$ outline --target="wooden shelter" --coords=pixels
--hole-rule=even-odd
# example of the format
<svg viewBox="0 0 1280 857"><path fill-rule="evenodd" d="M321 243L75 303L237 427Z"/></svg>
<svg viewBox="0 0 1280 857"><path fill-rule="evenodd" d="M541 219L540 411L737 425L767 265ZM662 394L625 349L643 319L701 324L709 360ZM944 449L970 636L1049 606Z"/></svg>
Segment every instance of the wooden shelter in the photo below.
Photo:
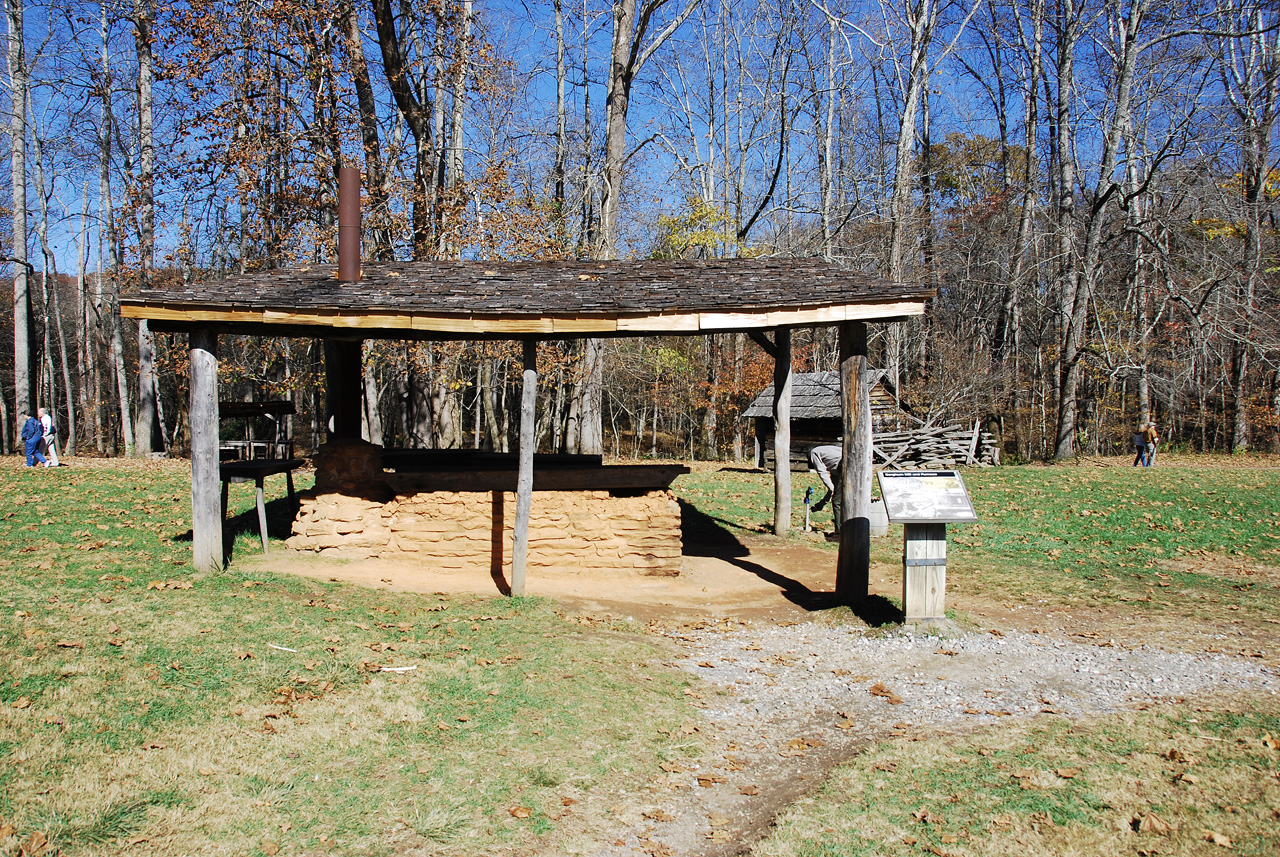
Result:
<svg viewBox="0 0 1280 857"><path fill-rule="evenodd" d="M510 565L512 593L523 594L533 473L533 419L536 391L537 339L746 331L776 358L776 442L784 458L787 452L792 326L839 324L845 432L845 506L852 526L843 526L836 591L849 602L865 597L870 552L867 523L872 478L866 366L866 322L898 320L922 313L931 290L915 285L892 284L811 259L710 260L706 261L422 262L370 264L361 271L357 242L354 260L343 252L343 236L358 232L358 218L340 201L339 265L267 271L185 286L149 289L121 299L122 316L149 320L153 331L188 334L191 366L190 401L194 565L203 571L220 568L223 562L218 457L217 345L220 334L324 338L331 438L360 439L362 339L511 339L523 342L524 370L514 546ZM784 469L777 474L775 529L785 533L790 521L790 473Z"/></svg>
<svg viewBox="0 0 1280 857"><path fill-rule="evenodd" d="M804 472L808 467L808 449L820 444L838 444L842 430L842 396L840 374L834 371L793 374L791 416L791 470ZM869 370L871 378L868 382L873 435L900 430L909 425L914 413L909 404L902 400L885 370ZM767 469L773 469L773 407L774 387L771 383L753 401L742 414L753 421L756 466Z"/></svg>

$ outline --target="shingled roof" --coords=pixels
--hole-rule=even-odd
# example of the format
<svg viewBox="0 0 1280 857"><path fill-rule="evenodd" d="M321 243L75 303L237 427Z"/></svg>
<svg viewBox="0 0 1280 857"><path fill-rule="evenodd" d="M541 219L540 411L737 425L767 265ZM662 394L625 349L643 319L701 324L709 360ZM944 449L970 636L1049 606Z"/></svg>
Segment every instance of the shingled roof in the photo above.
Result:
<svg viewBox="0 0 1280 857"><path fill-rule="evenodd" d="M152 319L152 329L179 331L212 323L231 331L286 335L330 335L335 327L363 337L573 335L613 335L705 332L899 318L923 313L924 301L934 292L916 285L894 284L812 259L703 260L699 261L434 262L366 264L360 282L340 283L333 265L260 272L177 287L148 289L120 299L124 317Z"/></svg>
<svg viewBox="0 0 1280 857"><path fill-rule="evenodd" d="M793 373L792 378L792 391L790 415L793 420L806 419L842 419L842 414L840 373L833 371L810 373ZM748 418L772 418L773 408L774 385L770 384L751 404L742 414ZM911 413L911 409L898 399L884 370L871 370L870 388L882 383L888 392L907 413Z"/></svg>

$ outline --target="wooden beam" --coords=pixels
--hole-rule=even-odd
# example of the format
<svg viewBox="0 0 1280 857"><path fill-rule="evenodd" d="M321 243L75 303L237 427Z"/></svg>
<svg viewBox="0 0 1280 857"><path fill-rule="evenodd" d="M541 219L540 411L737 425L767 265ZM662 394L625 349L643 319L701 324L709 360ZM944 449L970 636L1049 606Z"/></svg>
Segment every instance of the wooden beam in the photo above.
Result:
<svg viewBox="0 0 1280 857"><path fill-rule="evenodd" d="M856 605L864 603L869 594L871 482L872 478L870 396L867 380L867 330L865 322L848 322L840 326L839 345L842 397L843 437L842 479L838 489L844 493L836 583L837 599L843 604Z"/></svg>
<svg viewBox="0 0 1280 857"><path fill-rule="evenodd" d="M776 535L784 536L789 532L791 517L791 482L790 421L792 382L792 362L791 329L779 326L774 335L774 389L773 408L774 430L774 481L775 493L774 530Z"/></svg>
<svg viewBox="0 0 1280 857"><path fill-rule="evenodd" d="M236 324L252 328L257 335L275 335L280 328L316 328L358 331L371 338L402 338L410 332L471 338L558 334L604 335L694 334L704 332L765 330L782 326L795 327L833 324L856 320L888 321L923 315L924 301L873 302L812 307L763 307L724 312L603 312L579 315L471 314L434 315L420 309L379 306L314 307L226 306L157 301L121 304L122 317L179 325Z"/></svg>
<svg viewBox="0 0 1280 857"><path fill-rule="evenodd" d="M599 490L612 491L661 490L667 488L677 476L688 473L690 469L682 465L612 465L601 467L555 467L533 470L533 491L582 491ZM384 479L396 494L409 494L434 491L478 492L514 492L518 490L518 469L497 469L479 468L474 470L414 471L384 474Z"/></svg>
<svg viewBox="0 0 1280 857"><path fill-rule="evenodd" d="M190 383L189 390L189 415L191 438L193 564L197 571L208 573L223 568L224 553L220 488L217 358L217 335L209 329L192 331L189 338Z"/></svg>
<svg viewBox="0 0 1280 857"><path fill-rule="evenodd" d="M776 360L777 356L777 349L774 343L768 339L767 335L761 331L754 330L748 332L749 338L765 351L766 354Z"/></svg>
<svg viewBox="0 0 1280 857"><path fill-rule="evenodd" d="M535 439L537 372L536 363L537 339L526 339L523 343L523 367L520 425L516 516L513 542L511 592L512 596L523 596L525 589L525 584L533 483L533 463Z"/></svg>
<svg viewBox="0 0 1280 857"><path fill-rule="evenodd" d="M361 340L324 339L325 363L329 434L330 438L360 439L362 435L362 387L363 383L362 366L362 344Z"/></svg>

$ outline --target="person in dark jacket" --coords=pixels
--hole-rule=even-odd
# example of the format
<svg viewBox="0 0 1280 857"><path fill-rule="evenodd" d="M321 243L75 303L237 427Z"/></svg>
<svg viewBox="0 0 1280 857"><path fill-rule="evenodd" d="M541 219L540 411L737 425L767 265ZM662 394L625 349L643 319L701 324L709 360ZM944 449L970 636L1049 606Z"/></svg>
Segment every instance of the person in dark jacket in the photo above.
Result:
<svg viewBox="0 0 1280 857"><path fill-rule="evenodd" d="M40 445L43 438L43 428L39 420L34 416L28 413L21 433L21 437L25 447L27 467L34 467L37 460L46 467L50 466L47 460L40 450Z"/></svg>

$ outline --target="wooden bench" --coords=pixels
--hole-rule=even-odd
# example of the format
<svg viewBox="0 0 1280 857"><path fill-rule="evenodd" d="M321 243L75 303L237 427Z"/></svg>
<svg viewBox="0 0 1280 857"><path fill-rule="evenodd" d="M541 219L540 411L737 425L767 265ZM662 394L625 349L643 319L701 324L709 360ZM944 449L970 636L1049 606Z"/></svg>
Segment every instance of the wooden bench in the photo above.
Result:
<svg viewBox="0 0 1280 857"><path fill-rule="evenodd" d="M220 476L222 484L221 499L222 516L225 520L228 503L229 484L233 482L244 482L253 481L256 485L256 501L262 546L265 554L267 550L267 526L264 497L264 481L267 476L283 473L287 476L288 494L291 504L296 504L292 471L306 463L299 459L259 459L257 460L229 461L220 463Z"/></svg>

